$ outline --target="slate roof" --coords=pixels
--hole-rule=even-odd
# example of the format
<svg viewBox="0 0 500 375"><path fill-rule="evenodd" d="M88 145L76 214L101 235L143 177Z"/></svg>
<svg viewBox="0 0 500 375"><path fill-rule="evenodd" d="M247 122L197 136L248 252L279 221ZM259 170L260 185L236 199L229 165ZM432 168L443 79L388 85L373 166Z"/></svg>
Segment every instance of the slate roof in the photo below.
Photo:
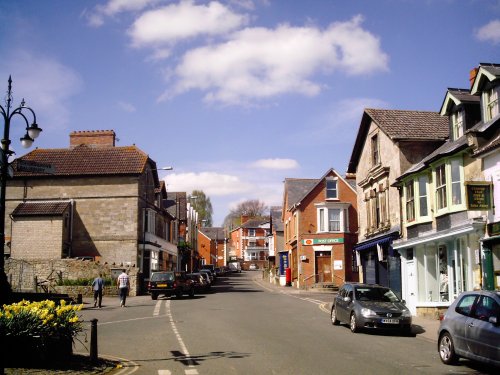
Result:
<svg viewBox="0 0 500 375"><path fill-rule="evenodd" d="M187 209L186 205L187 199L186 192L167 192L167 198L164 203L167 210L170 214L177 218L181 221L187 220Z"/></svg>
<svg viewBox="0 0 500 375"><path fill-rule="evenodd" d="M202 227L198 229L204 234L204 235L213 240L222 241L223 241L226 236L225 235L224 228L220 227Z"/></svg>
<svg viewBox="0 0 500 375"><path fill-rule="evenodd" d="M347 170L348 173L355 173L364 144L370 127L371 121L374 121L381 130L394 142L403 141L417 141L428 142L445 141L449 136L449 121L447 117L442 116L437 112L426 111L404 110L371 109L369 108L364 110L359 128Z"/></svg>
<svg viewBox="0 0 500 375"><path fill-rule="evenodd" d="M18 171L17 166L18 160L24 160L53 165L55 173L49 176L91 176L120 175L141 174L149 161L156 169L156 165L145 153L135 146L115 147L108 147L98 148L82 145L71 149L67 148L63 149L36 149L25 155L13 161L14 177L29 177L40 176L47 177L47 173Z"/></svg>
<svg viewBox="0 0 500 375"><path fill-rule="evenodd" d="M268 218L252 218L254 219L250 219L244 223L241 224L241 228L257 228L261 227L261 225L270 223Z"/></svg>
<svg viewBox="0 0 500 375"><path fill-rule="evenodd" d="M309 179L289 178L285 178L285 191L288 196L288 207L286 207L287 210L291 209L294 205L298 203L310 190L320 182L320 179Z"/></svg>
<svg viewBox="0 0 500 375"><path fill-rule="evenodd" d="M58 201L56 202L25 202L21 203L16 207L12 213L12 216L16 217L23 216L61 216L71 203L68 201Z"/></svg>
<svg viewBox="0 0 500 375"><path fill-rule="evenodd" d="M280 206L274 206L270 208L270 214L272 218L272 225L274 229L278 232L283 232L284 230L284 224L281 219L282 213L282 207Z"/></svg>
<svg viewBox="0 0 500 375"><path fill-rule="evenodd" d="M364 109L365 111L380 128L393 140L434 140L438 139L445 140L449 135L449 123L448 118L442 116L437 112L418 111L406 110Z"/></svg>

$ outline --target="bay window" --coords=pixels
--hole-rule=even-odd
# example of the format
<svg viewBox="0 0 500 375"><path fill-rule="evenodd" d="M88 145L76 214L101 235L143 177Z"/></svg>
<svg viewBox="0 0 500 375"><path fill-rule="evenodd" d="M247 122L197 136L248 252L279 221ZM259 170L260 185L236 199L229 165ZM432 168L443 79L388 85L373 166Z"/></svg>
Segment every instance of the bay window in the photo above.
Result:
<svg viewBox="0 0 500 375"><path fill-rule="evenodd" d="M464 180L463 173L462 158L454 158L447 161L436 167L434 172L435 174L436 202L438 214L453 211L459 210L464 208Z"/></svg>
<svg viewBox="0 0 500 375"><path fill-rule="evenodd" d="M414 188L414 182L415 181L411 180L406 184L406 219L409 223L410 222L415 220L415 209Z"/></svg>
<svg viewBox="0 0 500 375"><path fill-rule="evenodd" d="M437 206L438 210L442 209L447 207L447 202L446 195L447 197L446 188L446 182L445 163L436 168L435 172L436 176L436 188Z"/></svg>

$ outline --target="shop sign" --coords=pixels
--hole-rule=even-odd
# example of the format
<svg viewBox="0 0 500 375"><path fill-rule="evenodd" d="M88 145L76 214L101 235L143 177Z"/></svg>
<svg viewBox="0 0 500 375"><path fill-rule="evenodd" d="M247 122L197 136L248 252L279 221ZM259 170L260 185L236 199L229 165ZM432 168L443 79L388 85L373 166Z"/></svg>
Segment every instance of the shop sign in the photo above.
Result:
<svg viewBox="0 0 500 375"><path fill-rule="evenodd" d="M327 244L331 244L344 243L344 238L316 238L314 239L303 239L302 242L303 245L315 245L322 244L320 245Z"/></svg>
<svg viewBox="0 0 500 375"><path fill-rule="evenodd" d="M500 235L500 222L495 222L493 223L489 223L487 226L488 235L491 236L493 236Z"/></svg>
<svg viewBox="0 0 500 375"><path fill-rule="evenodd" d="M491 193L492 191L490 182L466 182L465 186L466 190L467 210L488 210L492 208L492 204Z"/></svg>

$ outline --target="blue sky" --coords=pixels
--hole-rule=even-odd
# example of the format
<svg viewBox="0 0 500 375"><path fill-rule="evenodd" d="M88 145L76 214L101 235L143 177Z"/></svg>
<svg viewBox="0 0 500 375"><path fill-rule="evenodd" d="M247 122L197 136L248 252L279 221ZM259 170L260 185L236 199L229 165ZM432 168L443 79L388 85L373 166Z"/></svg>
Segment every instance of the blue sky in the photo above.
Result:
<svg viewBox="0 0 500 375"><path fill-rule="evenodd" d="M174 171L160 171L169 191L204 190L214 205L214 225L220 225L231 208L246 199L259 199L269 205L281 205L283 182L286 177L319 178L331 167L344 175L364 107L439 111L447 87L468 88L469 71L481 62L500 62L500 0L229 0L225 1L113 0L108 1L60 0L0 0L0 90L6 92L8 75L12 73L15 104L24 98L35 111L43 132L33 146L44 148L68 147L70 131L114 129L121 146L136 144L161 166L173 166ZM16 143L23 131L20 123L11 128L12 147L21 155L26 152Z"/></svg>

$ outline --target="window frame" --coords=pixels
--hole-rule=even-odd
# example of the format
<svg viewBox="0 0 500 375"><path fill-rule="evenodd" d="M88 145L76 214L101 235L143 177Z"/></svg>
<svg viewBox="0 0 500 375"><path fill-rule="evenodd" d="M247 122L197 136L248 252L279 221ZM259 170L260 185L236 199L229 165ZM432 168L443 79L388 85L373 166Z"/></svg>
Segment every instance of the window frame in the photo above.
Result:
<svg viewBox="0 0 500 375"><path fill-rule="evenodd" d="M434 185L435 201L435 216L439 216L445 214L453 212L462 211L466 209L465 198L465 184L463 158L462 153L460 155L444 159L432 166L433 180L435 181ZM438 170L440 170L444 167L444 185L438 185ZM440 197L439 189L444 189L444 196L446 200L446 205L442 207L439 205ZM454 195L457 191L459 191L460 201L458 202L454 200ZM458 176L458 180L454 178L453 172L455 167L457 167ZM458 186L458 190L453 188Z"/></svg>
<svg viewBox="0 0 500 375"><path fill-rule="evenodd" d="M489 88L483 91L483 108L484 121L487 122L497 117L500 113L499 103L500 89L500 84Z"/></svg>
<svg viewBox="0 0 500 375"><path fill-rule="evenodd" d="M452 139L455 140L461 137L464 133L464 119L465 115L463 110L461 109L452 113L450 117L451 117L452 133L451 131L452 137Z"/></svg>
<svg viewBox="0 0 500 375"><path fill-rule="evenodd" d="M325 184L325 199L328 200L338 200L339 198L339 189L338 178L327 178ZM334 188L330 187L329 188L329 183L334 183ZM334 192L334 196L329 196L329 192L333 192L332 191Z"/></svg>
<svg viewBox="0 0 500 375"><path fill-rule="evenodd" d="M417 217L416 213L415 200L415 180L411 178L405 185L405 208L406 220L408 223L415 222Z"/></svg>
<svg viewBox="0 0 500 375"><path fill-rule="evenodd" d="M321 204L316 204L317 228L316 233L345 233L349 232L349 216L348 209L350 205L349 203ZM339 217L338 224L339 230L330 230L331 228L330 211L334 211L332 210L337 210Z"/></svg>

